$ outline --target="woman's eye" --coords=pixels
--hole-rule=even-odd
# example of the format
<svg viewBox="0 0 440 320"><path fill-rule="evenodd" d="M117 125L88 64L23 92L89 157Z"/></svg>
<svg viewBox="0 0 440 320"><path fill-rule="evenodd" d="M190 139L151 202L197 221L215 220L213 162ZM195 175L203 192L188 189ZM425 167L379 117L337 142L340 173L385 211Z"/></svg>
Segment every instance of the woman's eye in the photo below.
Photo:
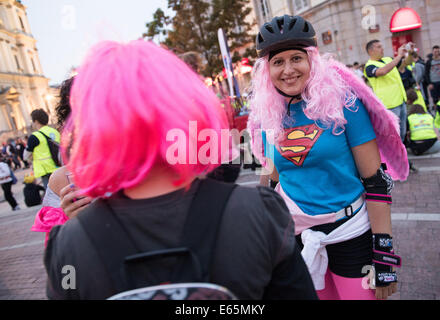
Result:
<svg viewBox="0 0 440 320"><path fill-rule="evenodd" d="M282 64L282 60L275 60L274 63L274 65L281 65Z"/></svg>
<svg viewBox="0 0 440 320"><path fill-rule="evenodd" d="M297 62L298 62L302 59L301 58L300 56L296 56L292 58L292 61Z"/></svg>

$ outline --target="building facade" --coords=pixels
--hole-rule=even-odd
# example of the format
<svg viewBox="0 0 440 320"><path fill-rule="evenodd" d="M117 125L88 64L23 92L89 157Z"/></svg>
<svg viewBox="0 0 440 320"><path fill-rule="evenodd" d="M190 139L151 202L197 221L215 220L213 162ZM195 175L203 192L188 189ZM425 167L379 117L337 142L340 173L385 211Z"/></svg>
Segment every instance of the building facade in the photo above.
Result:
<svg viewBox="0 0 440 320"><path fill-rule="evenodd" d="M49 79L44 77L36 46L36 41L32 35L26 13L26 7L18 0L0 0L0 141L4 141L10 137L20 136L31 132L31 123L30 114L34 109L42 108L52 115L53 111L54 97L48 85Z"/></svg>
<svg viewBox="0 0 440 320"><path fill-rule="evenodd" d="M419 55L424 58L431 52L434 45L440 45L440 1L436 0L252 0L255 12L255 16L259 26L277 16L288 14L300 15L312 23L316 31L318 43L321 52L327 52L335 54L337 59L346 64L351 64L356 61L362 64L369 59L365 49L366 42L377 38L383 44L386 56L393 56L401 44L410 41L414 42L419 50ZM421 26L412 23L411 19L397 17L397 12L403 8L411 8L421 20ZM392 24L404 25L400 28L392 28Z"/></svg>

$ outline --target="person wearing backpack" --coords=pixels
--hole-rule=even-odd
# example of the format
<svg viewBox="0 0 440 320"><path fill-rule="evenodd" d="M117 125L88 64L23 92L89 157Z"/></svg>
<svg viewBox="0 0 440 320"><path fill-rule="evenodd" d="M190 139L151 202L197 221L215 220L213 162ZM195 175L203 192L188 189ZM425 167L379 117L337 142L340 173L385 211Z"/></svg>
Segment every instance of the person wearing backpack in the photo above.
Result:
<svg viewBox="0 0 440 320"><path fill-rule="evenodd" d="M99 43L90 50L74 81L71 93L71 116L63 131L62 145L71 147L70 157L62 151L70 172L75 175L75 182L84 196L98 198L66 223L52 228L45 252L44 263L48 275L47 292L48 299L106 299L124 291L166 283L205 282L227 287L238 299L317 299L313 284L295 240L294 225L283 199L268 187L247 188L203 177L222 163L229 160L232 148L221 144L223 130L228 130L228 122L218 99L186 64L171 52L151 42L136 40L125 44L109 41ZM66 268L75 273L76 283L69 283L64 280Z"/></svg>
<svg viewBox="0 0 440 320"><path fill-rule="evenodd" d="M58 167L53 159L49 146L48 137L57 143L60 143L60 133L55 129L48 126L49 118L48 114L42 109L37 109L31 112L32 125L36 129L29 138L27 142L27 146L24 153L24 159L27 160L32 157L33 170L36 178L41 177L44 187L47 188L48 181L50 176Z"/></svg>

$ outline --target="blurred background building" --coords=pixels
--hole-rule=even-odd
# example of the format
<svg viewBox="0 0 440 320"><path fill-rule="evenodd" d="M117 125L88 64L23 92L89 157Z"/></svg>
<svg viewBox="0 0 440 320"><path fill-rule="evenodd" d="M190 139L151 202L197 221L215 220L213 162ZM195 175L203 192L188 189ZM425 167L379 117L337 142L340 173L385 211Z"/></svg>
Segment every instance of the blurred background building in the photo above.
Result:
<svg viewBox="0 0 440 320"><path fill-rule="evenodd" d="M0 0L0 143L10 137L22 136L31 132L31 123L30 114L34 109L41 108L45 110L51 115L55 104L56 90L49 88L49 79L44 77L36 45L37 40L33 38L26 13L26 8L20 1L12 0Z"/></svg>
<svg viewBox="0 0 440 320"><path fill-rule="evenodd" d="M386 56L392 56L400 45L409 41L414 42L419 50L420 57L424 58L430 53L434 45L440 45L440 0L435 0L252 0L255 18L259 26L277 16L287 14L300 15L312 23L317 33L318 44L321 52L330 52L336 54L337 59L346 64L352 64L355 60L362 64L369 59L365 49L366 42L375 39L380 40L383 44Z"/></svg>

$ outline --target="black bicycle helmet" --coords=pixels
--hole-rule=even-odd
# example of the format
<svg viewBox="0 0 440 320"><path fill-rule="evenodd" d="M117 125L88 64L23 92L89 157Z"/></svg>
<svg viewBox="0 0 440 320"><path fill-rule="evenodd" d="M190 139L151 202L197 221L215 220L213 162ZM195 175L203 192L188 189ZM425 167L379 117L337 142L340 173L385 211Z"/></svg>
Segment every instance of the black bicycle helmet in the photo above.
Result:
<svg viewBox="0 0 440 320"><path fill-rule="evenodd" d="M256 43L257 52L259 57L263 57L271 51L296 47L302 47L317 46L316 35L314 28L308 21L299 16L295 16L283 15L285 16L273 18L271 22L265 23L260 29L260 31L257 36Z"/></svg>

